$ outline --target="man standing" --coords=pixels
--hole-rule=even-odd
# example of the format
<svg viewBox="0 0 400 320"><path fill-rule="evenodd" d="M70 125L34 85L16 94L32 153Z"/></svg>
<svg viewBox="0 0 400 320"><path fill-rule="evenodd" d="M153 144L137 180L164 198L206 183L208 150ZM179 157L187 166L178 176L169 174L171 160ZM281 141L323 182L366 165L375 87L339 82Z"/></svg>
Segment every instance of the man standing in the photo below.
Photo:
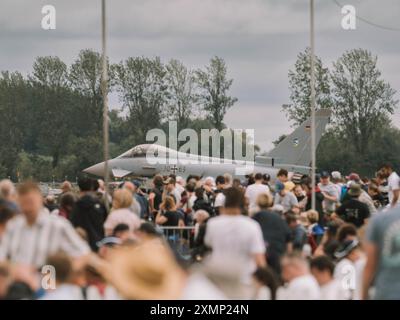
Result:
<svg viewBox="0 0 400 320"><path fill-rule="evenodd" d="M248 186L245 193L245 197L247 198L249 206L249 212L252 214L256 212L258 208L257 207L257 200L260 194L265 194L269 195L270 191L268 186L263 184L263 177L261 173L256 173L255 176L255 183L251 185Z"/></svg>
<svg viewBox="0 0 400 320"><path fill-rule="evenodd" d="M78 184L80 191L80 198L76 203L71 214L71 221L74 227L83 229L87 234L89 245L94 252L98 250L96 243L104 238L104 230L103 226L107 216L107 211L104 205L96 196L92 179L86 178L79 178Z"/></svg>
<svg viewBox="0 0 400 320"><path fill-rule="evenodd" d="M298 203L297 199L293 193L285 189L285 187L283 183L279 181L277 181L275 189L276 192L274 200L274 205L281 205L285 211L282 212L286 212L292 209L293 206L297 206L299 204Z"/></svg>
<svg viewBox="0 0 400 320"><path fill-rule="evenodd" d="M383 300L393 299L397 300L400 299L400 209L396 208L386 212L375 215L371 220L368 227L366 235L367 242L363 246L367 256L367 260L363 277L363 290L362 299L368 299L369 288L375 278L375 294L374 299L385 299Z"/></svg>
<svg viewBox="0 0 400 320"><path fill-rule="evenodd" d="M168 196L172 196L174 199L177 207L179 207L181 202L181 195L174 185L176 185L176 181L175 178L171 177L168 177L164 182L165 187L164 192L163 199L164 199Z"/></svg>
<svg viewBox="0 0 400 320"><path fill-rule="evenodd" d="M380 171L382 176L387 179L389 192L388 194L389 196L389 206L393 208L394 207L398 204L400 196L400 178L397 174L393 169L391 165L387 164L381 167Z"/></svg>
<svg viewBox="0 0 400 320"><path fill-rule="evenodd" d="M86 243L80 238L71 225L66 219L56 216L50 215L47 209L43 208L43 199L40 189L37 184L30 182L22 183L18 188L18 200L22 215L17 216L8 222L5 233L2 239L0 247L0 261L8 260L14 263L21 263L41 267L46 261L49 255L54 254L59 251L63 251L72 257L81 257L91 252Z"/></svg>
<svg viewBox="0 0 400 320"><path fill-rule="evenodd" d="M270 211L272 204L272 197L266 193L261 193L257 199L257 204L260 209L260 211L254 214L253 219L260 224L265 242L267 246L267 261L269 266L278 274L280 274L280 259L282 255L292 250L292 236L291 231L286 223L279 214Z"/></svg>
<svg viewBox="0 0 400 320"><path fill-rule="evenodd" d="M211 261L220 262L226 261L234 259L239 264L243 267L242 278L242 283L251 285L251 276L257 267L261 267L265 265L265 244L260 226L257 222L246 216L242 216L242 208L244 204L244 196L242 191L232 187L225 190L225 203L221 210L221 214L211 219L207 222L207 228L204 241L206 245L212 249L210 257Z"/></svg>
<svg viewBox="0 0 400 320"><path fill-rule="evenodd" d="M319 187L321 191L324 196L323 206L324 210L327 214L330 214L334 212L336 208L336 205L339 201L339 195L337 187L330 180L330 176L328 172L322 172L321 177L321 181L319 185Z"/></svg>
<svg viewBox="0 0 400 320"><path fill-rule="evenodd" d="M336 213L340 218L346 222L354 224L358 228L364 225L366 221L370 216L370 212L368 206L360 201L358 199L362 191L361 186L356 183L352 183L347 193L350 198L350 200L345 201L336 211Z"/></svg>
<svg viewBox="0 0 400 320"><path fill-rule="evenodd" d="M215 190L213 195L212 204L214 211L215 215L219 215L220 211L220 208L224 206L225 198L224 194L223 192L226 186L226 184L225 177L221 175L222 176L217 176L216 181L216 190Z"/></svg>
<svg viewBox="0 0 400 320"><path fill-rule="evenodd" d="M288 181L288 171L285 169L280 169L277 174L277 178L280 182L284 184L285 183Z"/></svg>

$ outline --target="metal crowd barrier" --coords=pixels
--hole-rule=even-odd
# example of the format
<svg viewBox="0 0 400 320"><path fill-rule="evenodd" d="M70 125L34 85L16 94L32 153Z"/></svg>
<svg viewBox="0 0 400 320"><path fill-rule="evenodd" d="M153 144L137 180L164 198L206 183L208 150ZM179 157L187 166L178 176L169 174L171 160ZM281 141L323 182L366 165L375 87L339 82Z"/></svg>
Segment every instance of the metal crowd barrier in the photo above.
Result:
<svg viewBox="0 0 400 320"><path fill-rule="evenodd" d="M159 226L163 233L165 238L169 243L173 249L183 257L189 259L191 254L191 250L193 246L194 232L194 226L176 227Z"/></svg>

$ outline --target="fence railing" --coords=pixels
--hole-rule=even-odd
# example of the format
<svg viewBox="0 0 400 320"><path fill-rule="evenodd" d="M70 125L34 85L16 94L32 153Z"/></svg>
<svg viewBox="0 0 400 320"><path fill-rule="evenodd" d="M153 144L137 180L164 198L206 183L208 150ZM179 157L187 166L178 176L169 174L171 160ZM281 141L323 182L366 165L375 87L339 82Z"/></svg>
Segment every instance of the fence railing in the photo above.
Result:
<svg viewBox="0 0 400 320"><path fill-rule="evenodd" d="M190 258L191 250L193 246L194 234L194 226L176 227L164 226L160 226L165 238L170 244L173 249L177 252L184 258Z"/></svg>

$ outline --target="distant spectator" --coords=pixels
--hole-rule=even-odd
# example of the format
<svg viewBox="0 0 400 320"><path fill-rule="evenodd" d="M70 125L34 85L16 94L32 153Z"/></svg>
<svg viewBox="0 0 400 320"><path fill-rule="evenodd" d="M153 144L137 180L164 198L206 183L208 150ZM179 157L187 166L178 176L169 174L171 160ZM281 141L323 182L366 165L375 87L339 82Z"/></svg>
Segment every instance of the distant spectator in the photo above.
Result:
<svg viewBox="0 0 400 320"><path fill-rule="evenodd" d="M128 189L119 189L114 192L112 205L112 209L106 220L104 224L105 236L111 236L115 227L119 224L124 224L128 225L132 234L140 225L140 220L138 216L130 210L133 199L132 194Z"/></svg>

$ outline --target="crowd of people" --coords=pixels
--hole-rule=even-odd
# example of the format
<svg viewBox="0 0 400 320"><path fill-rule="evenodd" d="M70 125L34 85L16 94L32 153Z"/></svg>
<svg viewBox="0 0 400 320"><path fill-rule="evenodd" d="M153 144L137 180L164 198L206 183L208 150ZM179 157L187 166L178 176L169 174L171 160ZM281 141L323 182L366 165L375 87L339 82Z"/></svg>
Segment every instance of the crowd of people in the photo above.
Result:
<svg viewBox="0 0 400 320"><path fill-rule="evenodd" d="M62 185L60 196L45 195L36 183L28 181L15 185L9 180L0 180L0 299L237 299L278 300L296 299L327 300L400 299L400 178L390 165L383 165L372 179L362 178L355 172L343 177L339 171L318 173L314 187L310 176L294 177L284 169L279 170L273 182L268 174L255 173L242 181L227 174L211 177L154 176L150 186L139 180L123 181L113 190L108 190L103 181L85 177L80 178L76 187L66 180Z"/></svg>

